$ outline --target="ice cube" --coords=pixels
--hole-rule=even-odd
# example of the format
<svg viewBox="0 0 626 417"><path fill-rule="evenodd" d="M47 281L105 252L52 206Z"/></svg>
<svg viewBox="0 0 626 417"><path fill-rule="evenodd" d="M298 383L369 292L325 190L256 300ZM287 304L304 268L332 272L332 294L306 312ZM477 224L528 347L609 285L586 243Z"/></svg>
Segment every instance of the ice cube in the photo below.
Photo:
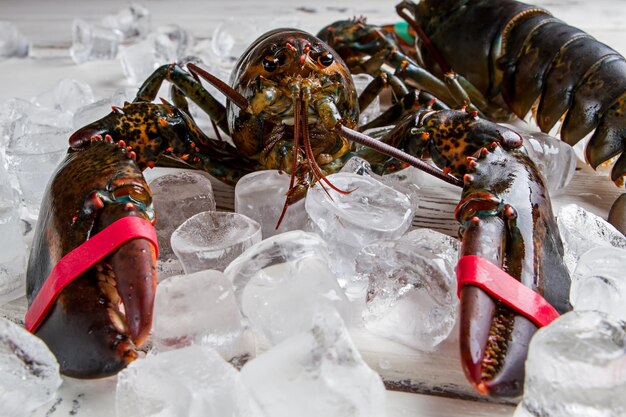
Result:
<svg viewBox="0 0 626 417"><path fill-rule="evenodd" d="M75 63L80 64L88 61L99 60L108 60L115 59L121 37L119 33L111 29L89 23L80 19L73 20L72 35L72 46L70 49L70 54Z"/></svg>
<svg viewBox="0 0 626 417"><path fill-rule="evenodd" d="M608 247L612 246L618 248L626 249L626 237L611 225L599 217L574 204L570 204L562 207L559 211L557 219L559 229L564 246L564 261L571 275L574 270L579 258L586 252L591 249L601 246Z"/></svg>
<svg viewBox="0 0 626 417"><path fill-rule="evenodd" d="M182 223L196 214L207 211L215 211L216 204L211 183L207 177L199 173L188 171L181 171L173 173L166 174L151 181L149 185L153 195L153 203L157 218L156 226L159 248L159 259L164 260L169 259L174 256L170 243L170 239L174 230L179 227Z"/></svg>
<svg viewBox="0 0 626 417"><path fill-rule="evenodd" d="M0 58L13 57L25 57L28 55L30 48L30 42L21 34L13 23L6 21L0 21Z"/></svg>
<svg viewBox="0 0 626 417"><path fill-rule="evenodd" d="M59 372L59 366L55 358L43 341L16 324L4 318L0 318L0 373L2 377L0 381L0 415L13 417L28 416L37 408L51 400L56 396L56 392L62 382Z"/></svg>
<svg viewBox="0 0 626 417"><path fill-rule="evenodd" d="M328 243L331 251L340 257L333 265L333 270L340 276L350 276L354 270L354 259L359 250L366 245L379 240L389 240L398 239L410 227L413 216L411 201L406 195L395 190L370 177L346 173L337 173L326 177L334 186L350 193L343 195L327 187L325 192L320 183L309 189L305 202L305 208L312 221L313 231L318 232Z"/></svg>
<svg viewBox="0 0 626 417"><path fill-rule="evenodd" d="M207 211L195 215L183 223L171 235L171 245L174 252L183 265L184 272L188 274L207 269L223 270L234 259L247 249L261 240L261 228L257 222L247 217L237 213L231 213Z"/></svg>
<svg viewBox="0 0 626 417"><path fill-rule="evenodd" d="M626 366L626 323L603 313L591 311L574 311L563 315L548 326L540 329L532 338L527 359L523 401L521 407L534 416L567 417L616 417L626 415Z"/></svg>
<svg viewBox="0 0 626 417"><path fill-rule="evenodd" d="M0 242L0 305L24 295L25 274L27 255L27 248L22 236L19 213L19 196L15 189L11 186L9 177L2 154L0 152L0 234L2 238Z"/></svg>
<svg viewBox="0 0 626 417"><path fill-rule="evenodd" d="M155 32L159 34L165 35L174 49L175 61L178 61L184 58L188 53L194 43L194 38L192 34L176 24L169 24L167 25L163 25L156 28Z"/></svg>
<svg viewBox="0 0 626 417"><path fill-rule="evenodd" d="M138 88L132 87L122 87L115 90L112 95L110 100L112 105L122 108L126 102L133 102L137 95Z"/></svg>
<svg viewBox="0 0 626 417"><path fill-rule="evenodd" d="M380 99L378 95L372 101L365 109L361 109L359 117L359 125L364 125L373 120L381 114L380 103ZM354 82L357 92L360 96L363 91L369 84L374 78L368 74L362 73L364 74L355 74L351 76Z"/></svg>
<svg viewBox="0 0 626 417"><path fill-rule="evenodd" d="M242 380L267 416L278 417L319 417L379 417L385 415L385 389L380 376L367 366L356 349L340 317L336 313L317 316L311 329L290 338L245 364L241 372Z"/></svg>
<svg viewBox="0 0 626 417"><path fill-rule="evenodd" d="M378 179L381 177L374 174L370 163L366 160L362 158L358 157L352 157L347 161L341 169L340 172L356 174L357 175L365 175L372 176Z"/></svg>
<svg viewBox="0 0 626 417"><path fill-rule="evenodd" d="M413 212L417 211L419 207L419 202L421 177L424 173L416 168L409 167L390 173L381 176L374 173L371 164L367 161L359 157L352 157L345 163L340 172L351 173L359 175L367 175L394 189L404 194L410 199Z"/></svg>
<svg viewBox="0 0 626 417"><path fill-rule="evenodd" d="M144 82L159 66L177 61L177 53L178 47L166 34L154 32L148 35L147 38L139 42L122 48L120 52L120 59L123 73L131 84L138 85Z"/></svg>
<svg viewBox="0 0 626 417"><path fill-rule="evenodd" d="M9 302L0 305L0 317L8 320L20 326L20 327L24 327L24 318L27 311L28 302L25 296L25 291L23 290L19 296L13 300Z"/></svg>
<svg viewBox="0 0 626 417"><path fill-rule="evenodd" d="M573 177L576 168L577 158L574 148L565 142L551 135L517 125L513 126L505 125L521 134L523 139L523 144L531 158L535 163L545 179L547 187L551 195L554 195L567 186Z"/></svg>
<svg viewBox="0 0 626 417"><path fill-rule="evenodd" d="M243 53L255 40L262 33L255 20L248 18L240 18L230 17L217 26L213 34L211 46L212 53L221 65L231 65L235 63Z"/></svg>
<svg viewBox="0 0 626 417"><path fill-rule="evenodd" d="M238 181L235 188L235 211L251 218L261 224L263 239L287 231L304 228L308 219L304 206L304 199L289 206L279 228L276 229L285 201L285 195L289 188L290 176L275 170L264 170L247 174Z"/></svg>
<svg viewBox="0 0 626 417"><path fill-rule="evenodd" d="M134 3L120 10L114 15L105 16L102 20L102 25L121 34L121 40L127 41L139 38L143 38L150 32L150 14L149 10L139 4Z"/></svg>
<svg viewBox="0 0 626 417"><path fill-rule="evenodd" d="M242 320L231 283L220 271L206 270L189 275L173 276L159 283L156 294L154 310L154 321L152 335L154 346L159 352L179 348L193 344L207 345L215 349L227 360L247 353L244 345Z"/></svg>
<svg viewBox="0 0 626 417"><path fill-rule="evenodd" d="M20 149L31 150L42 147L46 150L55 149L62 145L68 147L67 139L72 130L72 114L68 112L60 112L58 109L34 107L28 109L25 115L14 120L10 132L11 138L8 146L14 150L21 145ZM35 140L23 141L19 138L26 135L34 136ZM49 138L50 135L55 135L54 139ZM37 135L41 136L37 141ZM62 135L66 135L63 141ZM43 137L44 134L48 136Z"/></svg>
<svg viewBox="0 0 626 417"><path fill-rule="evenodd" d="M94 95L90 86L83 82L72 79L62 79L51 90L38 95L33 101L39 106L73 114L76 110L82 107L94 102Z"/></svg>
<svg viewBox="0 0 626 417"><path fill-rule="evenodd" d="M66 144L58 149L50 150L45 150L46 146L42 146L42 148L23 151L15 151L11 148L7 149L7 164L9 173L17 178L22 200L26 208L30 220L37 219L45 187L59 163L64 157L67 152L67 146ZM43 144L46 139L50 139L49 145L57 141L58 138L50 134L24 135L20 139L26 146L31 147L35 144Z"/></svg>
<svg viewBox="0 0 626 417"><path fill-rule="evenodd" d="M16 205L6 206L7 201L0 201L0 232L3 237L0 246L0 305L20 297L24 294L25 276L27 257L27 250L20 227L20 222L19 213Z"/></svg>
<svg viewBox="0 0 626 417"><path fill-rule="evenodd" d="M185 348L169 351L134 361L128 367L118 374L118 381L116 389L116 407L118 416L149 417L181 416L192 417L257 417L261 416L248 391L241 381L240 375L234 367L228 363L214 350L206 346L193 345Z"/></svg>
<svg viewBox="0 0 626 417"><path fill-rule="evenodd" d="M74 129L78 129L102 118L112 112L112 103L110 99L106 98L107 99L102 99L77 109L73 116L73 123Z"/></svg>
<svg viewBox="0 0 626 417"><path fill-rule="evenodd" d="M365 247L357 257L356 271L369 280L367 307L363 313L366 328L373 333L401 343L418 350L432 351L444 340L448 337L456 322L458 305L456 293L456 279L454 270L458 255L458 241L444 234L428 229L415 229L398 240L377 242Z"/></svg>
<svg viewBox="0 0 626 417"><path fill-rule="evenodd" d="M327 245L320 237L314 234L301 231L290 231L266 239L250 248L230 264L224 273L233 282L242 311L252 325L264 335L270 343L274 344L296 333L310 328L313 318L317 311L332 308L338 310L346 318L348 305L346 297L328 266L329 256Z"/></svg>
<svg viewBox="0 0 626 417"><path fill-rule="evenodd" d="M184 271L182 265L178 259L175 256L171 258L162 259L160 256L157 260L157 282L160 282L166 278L178 275L184 275Z"/></svg>
<svg viewBox="0 0 626 417"><path fill-rule="evenodd" d="M610 247L600 247L589 250L581 256L573 273L570 294L570 302L575 310L595 310L611 314L620 319L626 321L626 277L624 273L626 269L626 249L622 249Z"/></svg>

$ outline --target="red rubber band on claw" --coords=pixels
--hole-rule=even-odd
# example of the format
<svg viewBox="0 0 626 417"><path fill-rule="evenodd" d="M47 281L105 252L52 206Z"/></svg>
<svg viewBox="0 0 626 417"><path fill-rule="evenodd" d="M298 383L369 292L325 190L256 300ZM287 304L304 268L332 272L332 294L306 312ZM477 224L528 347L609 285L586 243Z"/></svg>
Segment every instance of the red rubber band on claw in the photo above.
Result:
<svg viewBox="0 0 626 417"><path fill-rule="evenodd" d="M526 317L538 326L542 328L560 316L555 308L540 295L511 276L494 264L485 259L475 255L467 255L460 258L456 268L457 276L457 290L460 298L461 288L465 285L472 285L478 287Z"/></svg>
<svg viewBox="0 0 626 417"><path fill-rule="evenodd" d="M125 243L133 239L141 238L149 240L155 249L158 258L158 247L156 233L153 225L148 221L142 218L129 216L119 219L68 253L55 265L30 306L25 317L25 326L28 331L34 333L45 318L62 290L88 270Z"/></svg>

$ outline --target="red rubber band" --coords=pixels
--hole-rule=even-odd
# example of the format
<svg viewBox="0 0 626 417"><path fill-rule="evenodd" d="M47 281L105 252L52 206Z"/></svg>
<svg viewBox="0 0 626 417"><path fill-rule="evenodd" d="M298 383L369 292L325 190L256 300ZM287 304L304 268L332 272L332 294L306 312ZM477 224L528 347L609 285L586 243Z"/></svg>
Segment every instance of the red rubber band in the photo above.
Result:
<svg viewBox="0 0 626 417"><path fill-rule="evenodd" d="M456 268L457 276L457 290L460 298L461 288L465 285L472 285L478 287L523 315L540 327L546 326L560 315L554 307L545 300L542 296L520 282L486 259L473 255L467 255L460 258Z"/></svg>
<svg viewBox="0 0 626 417"><path fill-rule="evenodd" d="M158 247L156 233L153 225L148 221L138 217L130 216L117 220L73 250L68 253L55 265L30 306L25 317L25 326L28 331L35 332L50 310L62 290L96 264L129 240L140 238L149 240L154 247L158 258Z"/></svg>

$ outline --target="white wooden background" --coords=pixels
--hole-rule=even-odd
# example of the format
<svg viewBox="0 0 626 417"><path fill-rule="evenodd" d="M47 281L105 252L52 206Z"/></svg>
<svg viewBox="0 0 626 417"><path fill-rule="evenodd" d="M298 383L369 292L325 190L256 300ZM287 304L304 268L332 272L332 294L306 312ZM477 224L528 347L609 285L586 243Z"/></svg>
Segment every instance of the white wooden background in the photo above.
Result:
<svg viewBox="0 0 626 417"><path fill-rule="evenodd" d="M55 1L0 0L0 20L12 21L26 37L33 41L33 58L0 60L0 104L12 97L30 98L52 87L62 78L73 78L89 83L99 96L106 96L118 87L127 86L118 61L91 62L78 66L71 61L68 50L71 42L71 21L78 17L94 21L125 6L128 2L122 0L92 1L71 0ZM298 16L302 29L315 33L325 24L356 15L366 15L372 23L397 22L394 10L395 2L382 2L378 0L323 0L309 3L274 0L258 1L142 0L141 4L150 9L153 25L176 23L191 31L197 38L210 38L216 26L229 16L271 20L284 15ZM459 394L471 393L460 370L456 351L451 347L445 347L439 357L422 354L402 346L378 340L371 335L355 332L354 337L367 362L388 379L418 381L420 373L455 372L455 377L446 382ZM622 53L626 52L626 0L542 0L534 3L550 10L558 17L589 32ZM510 406L415 394L389 392L388 413L389 417L404 416L432 417L445 416L511 416L514 409ZM85 383L67 380L62 389L63 400L51 413L49 405L36 414L55 416L68 415L79 401L78 416L109 416L114 414L111 380ZM607 180L596 176L582 165L573 182L564 193L554 198L556 209L566 203L575 202L604 217L620 191ZM458 198L458 191L433 183L424 187L416 223L451 234L455 233L456 225L451 215ZM232 190L220 186L221 206L228 209Z"/></svg>

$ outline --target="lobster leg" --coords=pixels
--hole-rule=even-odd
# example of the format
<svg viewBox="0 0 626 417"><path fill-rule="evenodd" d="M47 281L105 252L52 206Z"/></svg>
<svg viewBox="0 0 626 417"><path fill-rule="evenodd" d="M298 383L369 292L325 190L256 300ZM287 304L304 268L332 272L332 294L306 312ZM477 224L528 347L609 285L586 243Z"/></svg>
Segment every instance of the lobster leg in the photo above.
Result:
<svg viewBox="0 0 626 417"><path fill-rule="evenodd" d="M70 138L70 145L75 151L89 147L93 140L108 135L112 141L122 144L134 157L138 166L141 170L159 165L175 166L203 170L226 183L233 184L244 175L255 170L259 164L241 156L234 147L227 142L213 139L206 136L186 113L168 104L156 104L140 101L133 103L126 103L122 109L117 109L105 117L78 130Z"/></svg>
<svg viewBox="0 0 626 417"><path fill-rule="evenodd" d="M156 97L163 81L168 80L180 90L184 96L190 99L209 115L214 122L226 133L230 133L226 117L226 110L224 106L208 92L196 78L175 64L161 66L143 83L138 92L136 97L135 102L152 102ZM212 84L218 88L233 102L242 107L247 107L247 100L242 96L224 83L192 64L187 64L190 69L195 68L197 73L199 70L204 77L208 74L208 79Z"/></svg>

